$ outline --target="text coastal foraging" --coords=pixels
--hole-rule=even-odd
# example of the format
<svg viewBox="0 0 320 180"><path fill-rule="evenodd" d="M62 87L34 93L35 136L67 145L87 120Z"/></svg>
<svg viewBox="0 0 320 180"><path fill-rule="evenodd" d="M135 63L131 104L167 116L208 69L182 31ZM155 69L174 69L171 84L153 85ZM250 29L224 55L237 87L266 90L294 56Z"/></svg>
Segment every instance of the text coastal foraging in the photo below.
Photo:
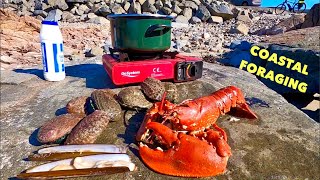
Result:
<svg viewBox="0 0 320 180"><path fill-rule="evenodd" d="M258 66L254 63L250 63L246 60L242 60L239 67L241 69L247 70L250 73L263 78L268 79L279 84L299 91L303 93L305 93L307 89L308 84L304 82L298 80L284 75L280 73L276 74L275 74L273 70L271 70L267 71L265 67ZM309 65L303 64L302 63L295 60L289 58L285 56L279 56L278 54L274 53L270 54L270 52L266 49L261 48L255 45L251 47L250 52L252 56L255 56L260 58L260 59L268 61L283 67L302 74L306 76L308 75L307 69Z"/></svg>

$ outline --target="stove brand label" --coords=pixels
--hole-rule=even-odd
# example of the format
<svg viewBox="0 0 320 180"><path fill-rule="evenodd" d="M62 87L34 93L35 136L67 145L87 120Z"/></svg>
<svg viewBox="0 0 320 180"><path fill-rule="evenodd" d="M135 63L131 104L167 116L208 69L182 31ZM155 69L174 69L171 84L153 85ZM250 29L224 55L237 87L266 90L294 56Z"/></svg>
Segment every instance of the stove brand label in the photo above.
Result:
<svg viewBox="0 0 320 180"><path fill-rule="evenodd" d="M128 71L124 72L121 72L121 75L125 77L128 77L133 78L138 76L139 74L140 76L140 71Z"/></svg>

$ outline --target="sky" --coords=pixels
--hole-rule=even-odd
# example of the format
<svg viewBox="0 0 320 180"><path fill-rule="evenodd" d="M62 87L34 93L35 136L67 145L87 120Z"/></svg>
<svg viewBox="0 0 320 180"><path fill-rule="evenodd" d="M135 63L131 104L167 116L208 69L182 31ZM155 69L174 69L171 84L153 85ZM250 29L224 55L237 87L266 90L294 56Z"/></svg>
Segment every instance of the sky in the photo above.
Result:
<svg viewBox="0 0 320 180"><path fill-rule="evenodd" d="M262 0L262 7L275 7L279 4L283 2L285 0ZM314 4L319 3L319 0L305 0L306 6L307 4L307 9L310 9ZM297 2L298 0L288 0L291 2L295 2L295 1Z"/></svg>

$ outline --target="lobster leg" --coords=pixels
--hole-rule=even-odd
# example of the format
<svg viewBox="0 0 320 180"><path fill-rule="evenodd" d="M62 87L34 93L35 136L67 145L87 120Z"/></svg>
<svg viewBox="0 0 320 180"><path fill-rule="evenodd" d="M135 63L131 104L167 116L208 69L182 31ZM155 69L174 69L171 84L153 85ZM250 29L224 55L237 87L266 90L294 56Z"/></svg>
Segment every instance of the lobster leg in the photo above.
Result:
<svg viewBox="0 0 320 180"><path fill-rule="evenodd" d="M205 139L209 142L216 146L217 150L217 152L220 156L224 157L229 156L231 156L231 149L229 145L227 143L227 136L224 130L216 125L215 123L213 126L216 130L214 130L212 129L207 132L207 136Z"/></svg>

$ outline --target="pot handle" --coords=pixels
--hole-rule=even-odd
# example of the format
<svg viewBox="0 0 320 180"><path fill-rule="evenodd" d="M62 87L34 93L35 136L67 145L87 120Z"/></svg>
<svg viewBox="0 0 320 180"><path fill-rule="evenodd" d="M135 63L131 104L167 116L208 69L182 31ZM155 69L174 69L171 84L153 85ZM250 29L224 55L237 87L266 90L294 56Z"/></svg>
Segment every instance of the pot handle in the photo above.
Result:
<svg viewBox="0 0 320 180"><path fill-rule="evenodd" d="M148 28L145 34L146 37L150 37L163 35L164 34L170 30L173 27L169 25L155 24L157 25L153 25Z"/></svg>

